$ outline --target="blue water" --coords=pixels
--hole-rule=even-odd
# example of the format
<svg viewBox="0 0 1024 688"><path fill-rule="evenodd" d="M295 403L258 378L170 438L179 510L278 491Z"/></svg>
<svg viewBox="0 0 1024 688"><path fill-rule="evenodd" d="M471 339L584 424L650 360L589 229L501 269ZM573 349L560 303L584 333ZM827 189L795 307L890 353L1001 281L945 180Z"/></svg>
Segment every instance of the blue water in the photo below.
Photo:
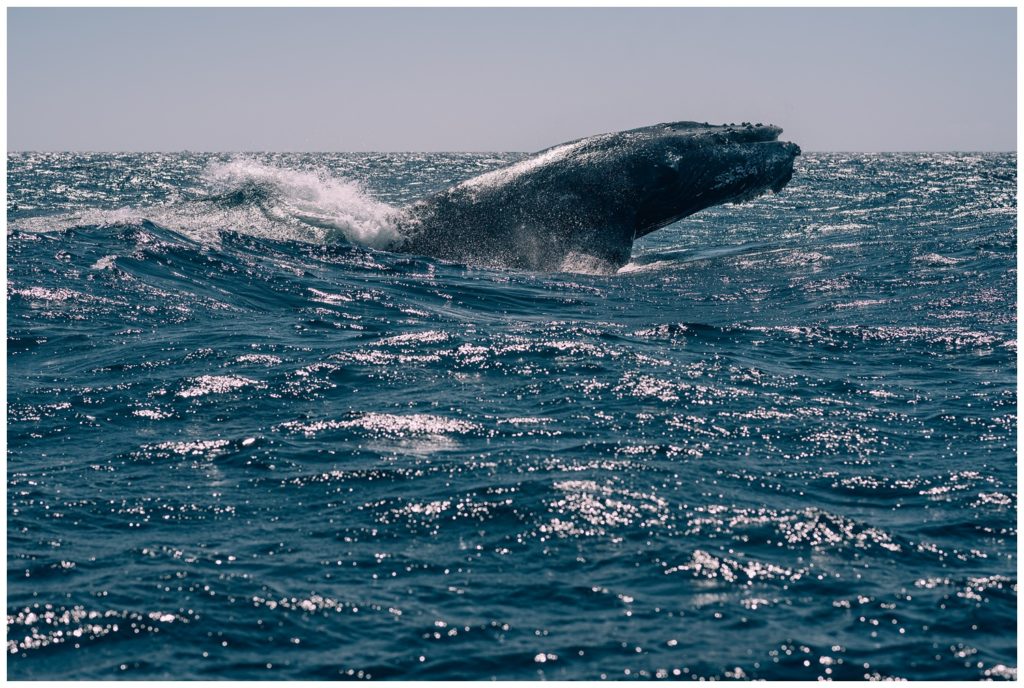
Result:
<svg viewBox="0 0 1024 688"><path fill-rule="evenodd" d="M612 679L633 678L1011 678L1016 676L1016 155L803 155L791 185L778 195L703 212L638 242L632 262L616 274L532 273L470 267L389 252L391 207L518 158L507 154L368 155L16 154L8 155L8 675L13 679L204 678Z"/></svg>

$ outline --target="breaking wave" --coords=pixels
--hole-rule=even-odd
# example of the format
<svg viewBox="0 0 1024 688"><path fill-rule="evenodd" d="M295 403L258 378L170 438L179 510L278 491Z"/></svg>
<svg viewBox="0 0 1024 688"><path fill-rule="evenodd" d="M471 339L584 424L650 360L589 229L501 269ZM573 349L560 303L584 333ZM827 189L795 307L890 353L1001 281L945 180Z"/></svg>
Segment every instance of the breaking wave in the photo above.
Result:
<svg viewBox="0 0 1024 688"><path fill-rule="evenodd" d="M402 211L371 196L360 181L336 177L323 169L297 170L244 158L210 162L201 176L202 187L197 191L167 203L133 208L93 209L56 216L39 216L15 220L11 224L13 229L25 231L49 231L91 226L103 227L140 225L148 222L206 244L219 244L221 232L228 230L265 239L319 243L347 242L382 250L393 249L402 238L397 227Z"/></svg>

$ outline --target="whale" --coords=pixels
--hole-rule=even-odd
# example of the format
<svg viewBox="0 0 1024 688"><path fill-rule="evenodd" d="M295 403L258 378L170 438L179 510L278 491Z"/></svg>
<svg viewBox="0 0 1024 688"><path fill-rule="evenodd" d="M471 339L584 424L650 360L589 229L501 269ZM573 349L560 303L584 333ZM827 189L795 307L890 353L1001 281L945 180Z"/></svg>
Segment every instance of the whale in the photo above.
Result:
<svg viewBox="0 0 1024 688"><path fill-rule="evenodd" d="M779 140L782 128L769 124L713 124L681 121L586 137L550 147L508 166L491 171L405 206L397 228L401 238L395 250L467 264L545 271L563 271L568 263L581 260L615 269L628 263L635 240L711 206L748 201L767 192L778 192L790 181L800 146Z"/></svg>

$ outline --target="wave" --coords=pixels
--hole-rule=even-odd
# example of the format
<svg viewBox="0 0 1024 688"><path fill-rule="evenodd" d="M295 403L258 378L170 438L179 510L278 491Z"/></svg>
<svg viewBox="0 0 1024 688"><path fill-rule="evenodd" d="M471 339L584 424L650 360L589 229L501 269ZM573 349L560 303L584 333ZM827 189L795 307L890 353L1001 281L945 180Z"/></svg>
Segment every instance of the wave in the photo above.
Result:
<svg viewBox="0 0 1024 688"><path fill-rule="evenodd" d="M385 250L394 248L403 239L397 227L404 211L373 198L358 180L333 177L324 169L298 170L274 166L243 157L226 162L209 163L202 176L203 187L199 193L166 204L112 209L89 209L74 213L16 219L9 224L13 230L30 232L59 231L89 226L104 227L138 226L148 222L173 231L202 243L219 245L222 231L227 230L266 239L330 244L342 241Z"/></svg>
<svg viewBox="0 0 1024 688"><path fill-rule="evenodd" d="M325 231L324 240L337 239L339 234L349 242L380 249L393 248L403 238L396 227L403 211L373 198L357 180L331 177L326 171L303 171L277 167L245 159L237 159L226 163L214 163L207 168L204 178L216 194L213 198L219 201L233 201L242 207L256 205L271 219L284 223L298 223Z"/></svg>

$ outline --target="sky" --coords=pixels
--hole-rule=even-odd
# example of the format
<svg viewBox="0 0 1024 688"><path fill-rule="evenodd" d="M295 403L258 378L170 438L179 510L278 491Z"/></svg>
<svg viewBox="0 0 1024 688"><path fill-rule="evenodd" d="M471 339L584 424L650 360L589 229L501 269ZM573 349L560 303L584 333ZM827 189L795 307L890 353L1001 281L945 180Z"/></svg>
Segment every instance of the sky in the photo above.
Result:
<svg viewBox="0 0 1024 688"><path fill-rule="evenodd" d="M7 150L179 151L533 151L583 136L674 120L774 122L807 151L1016 150L1016 8L889 8L660 8L656 9L540 8L237 8L8 8Z"/></svg>

